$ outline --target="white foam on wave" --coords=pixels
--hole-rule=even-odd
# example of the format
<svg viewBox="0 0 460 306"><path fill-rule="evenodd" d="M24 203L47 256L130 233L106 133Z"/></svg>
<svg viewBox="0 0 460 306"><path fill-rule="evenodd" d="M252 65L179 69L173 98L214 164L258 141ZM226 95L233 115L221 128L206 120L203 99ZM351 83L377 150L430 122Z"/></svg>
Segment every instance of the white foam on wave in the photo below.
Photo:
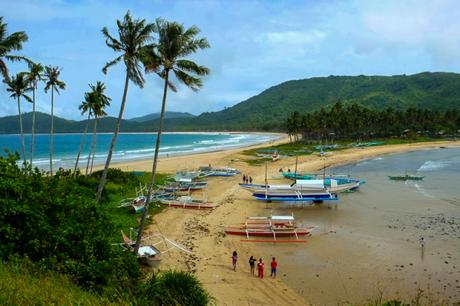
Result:
<svg viewBox="0 0 460 306"><path fill-rule="evenodd" d="M418 171L422 171L422 172L438 170L443 168L447 167L450 163L446 161L433 161L429 160L431 161L427 161L419 167Z"/></svg>
<svg viewBox="0 0 460 306"><path fill-rule="evenodd" d="M414 185L417 190L426 197L430 198L434 198L434 196L433 196L424 189L420 184L416 183Z"/></svg>

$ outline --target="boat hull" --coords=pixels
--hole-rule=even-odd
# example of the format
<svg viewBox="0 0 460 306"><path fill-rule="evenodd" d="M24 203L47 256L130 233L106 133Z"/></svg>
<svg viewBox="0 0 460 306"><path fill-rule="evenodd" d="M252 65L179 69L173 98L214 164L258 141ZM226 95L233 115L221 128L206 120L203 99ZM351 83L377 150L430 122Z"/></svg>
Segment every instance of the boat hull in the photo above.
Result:
<svg viewBox="0 0 460 306"><path fill-rule="evenodd" d="M224 230L226 234L233 235L247 236L264 237L292 237L309 235L310 231L306 228L288 229L277 229L273 230L263 229L247 229L235 227L228 227Z"/></svg>

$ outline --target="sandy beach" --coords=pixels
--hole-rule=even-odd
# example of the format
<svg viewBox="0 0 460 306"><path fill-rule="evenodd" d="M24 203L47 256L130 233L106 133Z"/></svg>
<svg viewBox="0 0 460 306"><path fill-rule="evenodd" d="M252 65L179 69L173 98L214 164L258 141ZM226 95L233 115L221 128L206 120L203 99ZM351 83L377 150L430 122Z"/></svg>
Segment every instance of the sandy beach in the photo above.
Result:
<svg viewBox="0 0 460 306"><path fill-rule="evenodd" d="M365 231L373 232L373 218L381 218L368 213L365 224L359 222L359 231L353 231L353 215L349 217L343 226L347 232L346 242L343 235L328 235L341 230L340 220L334 225L334 215L311 210L316 224L322 226L319 232L313 232L306 245L292 244L286 246L241 242L238 236L225 236L222 226L239 224L248 216L267 216L278 211L252 199L250 194L240 189L237 183L241 181L242 174L231 178L209 178L207 192L195 194L199 197L203 197L215 203L218 207L210 211L197 211L169 208L154 217L147 231L150 233L159 232L183 244L193 251L193 255L186 255L177 251L166 253L160 269L178 269L193 272L216 299L218 305L324 305L351 302L361 304L367 302L367 298L377 297L384 288L390 288L382 296L395 294L391 287L395 284L401 285L401 296L405 298L404 290L412 290L397 280L408 276L402 273L379 278L380 271L374 271L365 268L373 256L369 245L376 242L361 239L360 232ZM326 167L344 164L381 155L442 147L459 146L457 142L440 141L436 142L356 148L337 151L326 157L311 155L299 157L298 168L307 171L318 171ZM178 170L191 170L204 165L237 167L244 174L252 176L255 182L264 182L264 166L251 166L241 160L249 158L240 154L246 147L232 150L176 157L162 158L159 163L159 171L173 173ZM290 279L289 274L283 271L283 265L288 266L289 254L300 248L310 248L313 261L310 272L306 273L301 286ZM276 162L269 162L268 167L268 178L271 184L281 180L278 168L294 168L295 157L286 157ZM267 276L262 280L250 275L247 261L250 255L264 258ZM128 163L112 165L123 170L150 171L152 161L137 161ZM268 276L270 258L275 255L283 259L280 263L280 273L277 279L273 279ZM231 270L231 254L235 249L239 256L237 272ZM382 273L388 270L388 264L381 267ZM288 142L287 137L273 143ZM349 286L343 284L344 279L353 284ZM370 283L362 283L363 278L368 278ZM397 255L403 257L409 255L402 252ZM341 213L340 207L335 214ZM379 288L375 288L378 281Z"/></svg>

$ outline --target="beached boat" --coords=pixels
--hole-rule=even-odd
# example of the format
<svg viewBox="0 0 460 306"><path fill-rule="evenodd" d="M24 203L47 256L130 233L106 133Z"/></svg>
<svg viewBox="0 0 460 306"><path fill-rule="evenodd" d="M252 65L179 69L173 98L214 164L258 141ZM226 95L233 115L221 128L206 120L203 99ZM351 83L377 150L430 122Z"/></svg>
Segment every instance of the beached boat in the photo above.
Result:
<svg viewBox="0 0 460 306"><path fill-rule="evenodd" d="M188 182L183 181L179 182L173 182L167 185L161 186L159 188L167 192L190 191L202 190L202 189L206 188L207 184L206 182Z"/></svg>
<svg viewBox="0 0 460 306"><path fill-rule="evenodd" d="M312 229L297 227L293 216L271 216L269 217L247 217L245 223L240 226L229 226L224 229L225 233L231 235L240 235L245 236L248 240L251 236L260 237L271 237L275 240L280 237L294 237L298 239L299 236L309 235Z"/></svg>
<svg viewBox="0 0 460 306"><path fill-rule="evenodd" d="M160 234L154 234L147 237L142 238L141 244L136 255L140 263L151 267L158 268L161 262L161 255L175 249L179 250L186 253L191 254L191 251L187 249L183 246L176 242ZM133 237L136 237L137 233L131 228L129 232L130 238L121 231L123 242L118 244L126 250L133 251L135 244Z"/></svg>
<svg viewBox="0 0 460 306"><path fill-rule="evenodd" d="M160 202L164 205L172 207L176 207L192 209L211 209L215 207L212 202L210 202L202 200L193 199L192 197L188 196L181 196L175 199L161 199Z"/></svg>
<svg viewBox="0 0 460 306"><path fill-rule="evenodd" d="M213 176L222 176L226 177L233 176L240 173L240 171L236 169L228 167L211 167L208 166L204 167L200 167L199 170L200 174L202 177Z"/></svg>
<svg viewBox="0 0 460 306"><path fill-rule="evenodd" d="M409 180L423 180L424 178L424 176L411 175L407 174L406 175L398 176L388 176L390 180L400 180L404 181Z"/></svg>
<svg viewBox="0 0 460 306"><path fill-rule="evenodd" d="M285 178L294 180L299 179L316 179L316 174L305 173L299 172L298 173L292 172L287 172L283 171L282 174Z"/></svg>

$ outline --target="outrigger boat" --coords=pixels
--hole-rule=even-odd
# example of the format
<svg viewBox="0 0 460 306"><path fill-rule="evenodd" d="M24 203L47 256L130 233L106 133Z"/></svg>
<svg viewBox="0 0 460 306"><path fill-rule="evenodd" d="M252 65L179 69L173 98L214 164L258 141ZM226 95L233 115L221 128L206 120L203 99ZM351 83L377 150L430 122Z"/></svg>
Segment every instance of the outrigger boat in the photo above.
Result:
<svg viewBox="0 0 460 306"><path fill-rule="evenodd" d="M301 228L297 227L293 215L290 216L281 216L259 217L248 217L242 225L238 227L225 227L225 233L231 235L238 235L245 236L248 240L251 236L260 237L273 237L273 242L279 237L294 237L298 240L299 236L311 235L311 228ZM265 242L264 240L259 242Z"/></svg>
<svg viewBox="0 0 460 306"><path fill-rule="evenodd" d="M211 209L215 207L212 202L210 202L202 200L196 200L189 196L181 196L175 199L160 199L160 203L167 206L174 207L193 209Z"/></svg>
<svg viewBox="0 0 460 306"><path fill-rule="evenodd" d="M139 248L136 256L141 264L148 265L148 266L158 268L161 262L161 255L173 249L178 249L186 253L191 254L191 251L176 242L171 240L160 234L155 234L148 237L142 239L143 244ZM135 243L132 236L138 234L131 228L129 233L130 237L126 236L123 231L121 231L123 243L114 245L119 245L126 250L133 251ZM152 238L155 239L152 242Z"/></svg>
<svg viewBox="0 0 460 306"><path fill-rule="evenodd" d="M205 166L199 168L200 175L203 177L212 176L222 176L226 177L233 176L240 173L240 171L236 169L227 167L215 167Z"/></svg>
<svg viewBox="0 0 460 306"><path fill-rule="evenodd" d="M403 176L388 176L390 180L400 180L404 181L409 180L423 180L424 178L424 176L411 175L407 174Z"/></svg>
<svg viewBox="0 0 460 306"><path fill-rule="evenodd" d="M293 183L289 185L270 185L248 184L239 184L242 188L247 190L255 194L263 193L266 194L289 195L293 195L297 196L299 194L303 196L310 195L314 196L315 194L330 193L336 193L349 190L354 190L359 188L359 182L353 181L354 182L344 183L339 185L335 179L330 179L329 181L321 179L322 180L297 180Z"/></svg>
<svg viewBox="0 0 460 306"><path fill-rule="evenodd" d="M160 190L161 189L167 192L188 191L202 190L202 189L206 188L207 184L206 182L189 182L181 181L179 182L173 182L169 184L164 186L160 186Z"/></svg>

